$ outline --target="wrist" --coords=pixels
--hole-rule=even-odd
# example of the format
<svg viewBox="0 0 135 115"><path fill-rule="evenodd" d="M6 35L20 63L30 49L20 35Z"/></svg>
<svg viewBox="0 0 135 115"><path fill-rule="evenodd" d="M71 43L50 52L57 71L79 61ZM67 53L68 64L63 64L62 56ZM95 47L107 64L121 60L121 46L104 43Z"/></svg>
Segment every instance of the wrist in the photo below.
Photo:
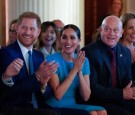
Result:
<svg viewBox="0 0 135 115"><path fill-rule="evenodd" d="M81 70L77 72L79 73L77 74L82 75L82 71Z"/></svg>
<svg viewBox="0 0 135 115"><path fill-rule="evenodd" d="M46 90L47 82L46 84L41 86L41 91L43 94Z"/></svg>
<svg viewBox="0 0 135 115"><path fill-rule="evenodd" d="M11 77L10 78L7 74L6 76L6 73L3 74L3 79L6 80L10 79Z"/></svg>
<svg viewBox="0 0 135 115"><path fill-rule="evenodd" d="M39 82L41 78L41 76L37 73L39 72L35 72L35 75L38 80Z"/></svg>

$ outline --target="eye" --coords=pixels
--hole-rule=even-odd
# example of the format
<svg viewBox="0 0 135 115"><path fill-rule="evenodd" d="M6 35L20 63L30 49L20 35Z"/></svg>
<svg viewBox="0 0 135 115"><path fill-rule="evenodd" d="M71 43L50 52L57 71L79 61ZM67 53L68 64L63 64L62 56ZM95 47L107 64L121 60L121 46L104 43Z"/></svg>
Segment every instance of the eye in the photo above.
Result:
<svg viewBox="0 0 135 115"><path fill-rule="evenodd" d="M116 33L120 30L117 29L112 30Z"/></svg>
<svg viewBox="0 0 135 115"><path fill-rule="evenodd" d="M64 35L60 38L64 39L68 38Z"/></svg>
<svg viewBox="0 0 135 115"><path fill-rule="evenodd" d="M23 29L24 29L28 28L25 26L20 27Z"/></svg>
<svg viewBox="0 0 135 115"><path fill-rule="evenodd" d="M72 40L76 38L73 36L70 37Z"/></svg>
<svg viewBox="0 0 135 115"><path fill-rule="evenodd" d="M55 34L55 31L51 31L51 34Z"/></svg>
<svg viewBox="0 0 135 115"><path fill-rule="evenodd" d="M110 29L106 27L104 29L105 31L109 31Z"/></svg>
<svg viewBox="0 0 135 115"><path fill-rule="evenodd" d="M35 31L35 28L31 27L33 28L30 28L31 31Z"/></svg>
<svg viewBox="0 0 135 115"><path fill-rule="evenodd" d="M135 29L133 28L135 27L132 26L128 27L128 29Z"/></svg>

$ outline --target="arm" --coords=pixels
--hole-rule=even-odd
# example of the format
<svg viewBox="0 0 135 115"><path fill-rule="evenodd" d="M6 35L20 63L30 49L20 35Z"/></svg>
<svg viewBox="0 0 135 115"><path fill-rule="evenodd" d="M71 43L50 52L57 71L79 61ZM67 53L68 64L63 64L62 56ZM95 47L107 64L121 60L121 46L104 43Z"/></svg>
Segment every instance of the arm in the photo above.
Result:
<svg viewBox="0 0 135 115"><path fill-rule="evenodd" d="M81 77L82 77L80 73L81 70L84 62L85 60L85 52L79 52L78 57L74 59L73 58L74 64L73 70L72 68L65 80L60 84L59 80L58 75L55 74L55 75L51 77L50 82L50 83L55 94L55 97L60 100L64 95L70 86L78 72L79 72L80 76ZM86 86L88 86L83 84L85 83L86 85L85 81L84 83L84 78L80 78L80 80L83 80L81 83L82 83L81 88L82 89ZM86 98L85 96L85 100L89 97L88 95Z"/></svg>
<svg viewBox="0 0 135 115"><path fill-rule="evenodd" d="M75 77L75 76L77 73L78 72L73 70L75 69L72 69L69 74L67 78L60 84L59 79L57 74L52 75L49 82L54 92L56 99L60 100L64 95L70 86Z"/></svg>
<svg viewBox="0 0 135 115"><path fill-rule="evenodd" d="M83 76L81 71L79 72L78 72L80 84L80 93L84 100L87 101L89 99L91 92L90 87L89 76L87 75Z"/></svg>

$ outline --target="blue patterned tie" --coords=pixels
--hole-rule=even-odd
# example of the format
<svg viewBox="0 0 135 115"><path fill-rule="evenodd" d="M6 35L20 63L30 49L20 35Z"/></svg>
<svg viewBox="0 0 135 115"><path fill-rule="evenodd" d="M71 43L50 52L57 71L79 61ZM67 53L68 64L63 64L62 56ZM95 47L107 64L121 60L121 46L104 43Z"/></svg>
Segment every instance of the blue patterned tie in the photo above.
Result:
<svg viewBox="0 0 135 115"><path fill-rule="evenodd" d="M29 57L28 59L29 63L29 75L35 74L34 73L34 69L32 56L32 52L30 51L28 51ZM32 103L34 107L34 108L38 108L37 100L35 94L36 93L32 93Z"/></svg>

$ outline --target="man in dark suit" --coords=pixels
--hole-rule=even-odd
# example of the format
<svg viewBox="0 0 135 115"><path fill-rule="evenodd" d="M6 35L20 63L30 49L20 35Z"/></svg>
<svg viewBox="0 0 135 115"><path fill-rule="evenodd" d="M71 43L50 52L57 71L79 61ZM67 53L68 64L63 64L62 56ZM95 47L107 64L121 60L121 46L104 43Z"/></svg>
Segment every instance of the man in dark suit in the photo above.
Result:
<svg viewBox="0 0 135 115"><path fill-rule="evenodd" d="M50 91L49 87L47 84L51 76L51 75L55 73L58 66L58 64L53 61L49 63L45 62L43 54L39 51L33 49L33 45L36 41L39 34L40 33L41 21L38 15L32 12L25 12L20 15L18 19L17 32L17 38L16 42L0 50L0 73L2 77L1 76L0 83L0 111L6 115L31 115L29 114L38 115L51 115L62 114L66 113L79 115L84 114L89 115L86 111L70 109L62 110L47 109L44 102L43 97L48 95ZM32 60L33 60L33 69L31 69L30 64L31 60ZM29 50L32 54L32 58L29 53ZM30 61L28 57L31 57ZM33 71L32 75L31 71Z"/></svg>
<svg viewBox="0 0 135 115"><path fill-rule="evenodd" d="M135 115L135 108L134 110L135 104L135 87L133 87L132 79L131 74L131 55L129 50L118 42L123 32L122 27L122 23L118 17L114 16L109 16L104 19L100 28L99 27L100 36L97 41L81 49L86 52L86 56L89 60L91 69L91 86L92 94L89 103L97 104L105 107L106 108L109 115L121 115L119 114L126 115ZM114 56L110 56L110 52L113 52ZM112 57L115 60L111 61ZM114 66L111 68L112 65L116 65Z"/></svg>
<svg viewBox="0 0 135 115"><path fill-rule="evenodd" d="M41 94L41 90L44 89L51 75L51 74L55 73L56 70L58 66L58 64L50 63L47 64L44 60L43 54L40 52L33 49L33 45L35 42L40 32L41 21L38 15L32 12L24 12L19 18L18 20L17 35L18 36L17 41L13 44L9 45L9 46L2 49L1 48L0 55L1 55L0 60L1 69L2 77L0 85L1 89L1 101L0 99L1 111L5 114L13 114L15 115L19 113L20 114L28 114L32 113L37 114L46 114L44 113L53 114L57 114L54 112L49 110L41 109L27 109L29 108L33 108L32 98L32 94L33 92L36 96L34 97L38 97L43 94ZM28 57L28 53L29 49L32 53L34 69L34 72L31 76L29 73ZM37 98L37 100L35 99L38 105L38 99L40 99L41 98ZM24 108L26 109L21 109Z"/></svg>

